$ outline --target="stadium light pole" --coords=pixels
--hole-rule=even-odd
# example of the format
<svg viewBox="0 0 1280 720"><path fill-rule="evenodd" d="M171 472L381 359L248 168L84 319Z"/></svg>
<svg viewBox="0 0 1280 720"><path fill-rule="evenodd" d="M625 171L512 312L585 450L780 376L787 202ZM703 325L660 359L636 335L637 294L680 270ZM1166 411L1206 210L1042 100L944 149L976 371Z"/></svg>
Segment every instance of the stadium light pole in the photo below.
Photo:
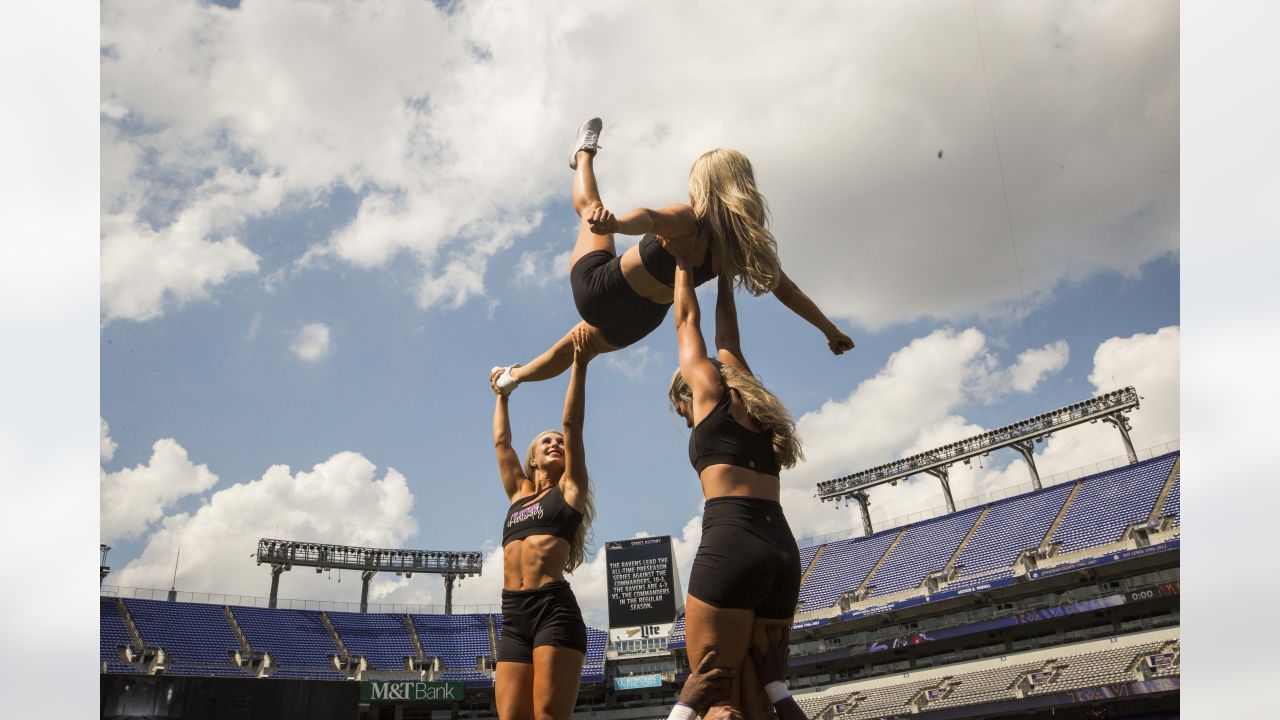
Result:
<svg viewBox="0 0 1280 720"><path fill-rule="evenodd" d="M108 544L100 543L101 560L100 561L100 587L110 572L110 568L106 563L107 554L111 548Z"/></svg>
<svg viewBox="0 0 1280 720"><path fill-rule="evenodd" d="M1122 412L1118 412L1099 418L1104 422L1113 426L1119 431L1129 459L1129 464L1134 464L1138 462L1137 455L1129 434L1131 427L1128 417Z"/></svg>
<svg viewBox="0 0 1280 720"><path fill-rule="evenodd" d="M864 527L864 532L865 536L869 536L873 534L873 529L869 511L869 496L864 490L850 494L857 501L861 514Z"/></svg>
<svg viewBox="0 0 1280 720"><path fill-rule="evenodd" d="M1023 440L1012 443L1010 447L1017 451L1023 458L1028 468L1035 491L1043 488L1034 459L1034 440Z"/></svg>

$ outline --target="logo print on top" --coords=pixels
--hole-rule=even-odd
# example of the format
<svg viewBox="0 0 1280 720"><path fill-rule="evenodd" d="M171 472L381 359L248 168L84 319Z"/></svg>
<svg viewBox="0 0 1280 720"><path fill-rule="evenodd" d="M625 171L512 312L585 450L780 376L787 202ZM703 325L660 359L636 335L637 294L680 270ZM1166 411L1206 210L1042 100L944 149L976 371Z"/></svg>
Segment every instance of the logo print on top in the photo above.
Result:
<svg viewBox="0 0 1280 720"><path fill-rule="evenodd" d="M509 528L531 519L539 519L543 518L545 514L540 500L532 505L522 509L512 514L507 524L508 529Z"/></svg>

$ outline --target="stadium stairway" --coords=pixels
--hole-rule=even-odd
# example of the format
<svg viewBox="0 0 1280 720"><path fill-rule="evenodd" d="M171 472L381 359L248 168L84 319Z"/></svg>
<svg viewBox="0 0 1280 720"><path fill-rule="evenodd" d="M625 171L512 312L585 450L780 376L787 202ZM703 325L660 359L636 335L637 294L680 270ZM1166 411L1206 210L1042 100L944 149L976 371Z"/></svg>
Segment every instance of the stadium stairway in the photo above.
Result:
<svg viewBox="0 0 1280 720"><path fill-rule="evenodd" d="M1147 519L1147 523L1151 525L1155 524L1161 517L1169 496L1171 494L1176 482L1180 476L1180 455L1176 460L1160 493Z"/></svg>
<svg viewBox="0 0 1280 720"><path fill-rule="evenodd" d="M853 592L852 597L856 599L860 599L868 595L872 580L878 571L882 568L906 535L913 526L909 525L903 527L880 558Z"/></svg>
<svg viewBox="0 0 1280 720"><path fill-rule="evenodd" d="M1045 557L1051 552L1053 538L1066 518L1069 511L1082 488L1082 484L1078 481L1072 488L1062 506L1037 547L1038 556Z"/></svg>

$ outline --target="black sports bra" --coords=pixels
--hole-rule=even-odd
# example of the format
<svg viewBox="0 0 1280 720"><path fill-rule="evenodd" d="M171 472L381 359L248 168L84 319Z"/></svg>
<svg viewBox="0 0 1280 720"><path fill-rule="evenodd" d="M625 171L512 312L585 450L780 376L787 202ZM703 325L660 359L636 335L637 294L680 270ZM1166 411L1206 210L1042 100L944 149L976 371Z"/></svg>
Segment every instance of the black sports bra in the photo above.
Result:
<svg viewBox="0 0 1280 720"><path fill-rule="evenodd" d="M770 432L753 432L732 418L730 389L725 387L720 400L711 412L694 427L689 440L689 453L690 461L697 472L701 473L706 467L718 464L727 464L753 470L767 475L778 476L780 471Z"/></svg>
<svg viewBox="0 0 1280 720"><path fill-rule="evenodd" d="M554 485L540 496L534 495L516 500L509 508L504 524L502 543L504 547L510 542L533 535L551 535L572 542L575 534L583 519L583 514L567 503L558 485Z"/></svg>
<svg viewBox="0 0 1280 720"><path fill-rule="evenodd" d="M657 240L655 234L645 234L637 245L643 267L656 279L669 287L673 287L675 280L676 258L667 251ZM694 286L698 286L716 277L714 272L710 246L708 245L702 264L692 269Z"/></svg>

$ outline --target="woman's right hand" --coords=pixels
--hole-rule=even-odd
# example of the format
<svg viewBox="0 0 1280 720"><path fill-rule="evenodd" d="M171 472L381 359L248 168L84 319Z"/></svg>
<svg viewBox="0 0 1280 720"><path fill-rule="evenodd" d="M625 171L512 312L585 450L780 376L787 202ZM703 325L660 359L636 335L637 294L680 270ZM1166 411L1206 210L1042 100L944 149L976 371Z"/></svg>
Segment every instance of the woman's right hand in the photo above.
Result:
<svg viewBox="0 0 1280 720"><path fill-rule="evenodd" d="M591 233L599 235L606 235L618 232L619 226L618 220L613 213L602 206L597 206L587 215L586 219L590 227Z"/></svg>
<svg viewBox="0 0 1280 720"><path fill-rule="evenodd" d="M504 370L503 368L499 367L492 370L490 377L490 382L491 388L495 394L501 397L502 395L496 384L498 378L500 377Z"/></svg>

